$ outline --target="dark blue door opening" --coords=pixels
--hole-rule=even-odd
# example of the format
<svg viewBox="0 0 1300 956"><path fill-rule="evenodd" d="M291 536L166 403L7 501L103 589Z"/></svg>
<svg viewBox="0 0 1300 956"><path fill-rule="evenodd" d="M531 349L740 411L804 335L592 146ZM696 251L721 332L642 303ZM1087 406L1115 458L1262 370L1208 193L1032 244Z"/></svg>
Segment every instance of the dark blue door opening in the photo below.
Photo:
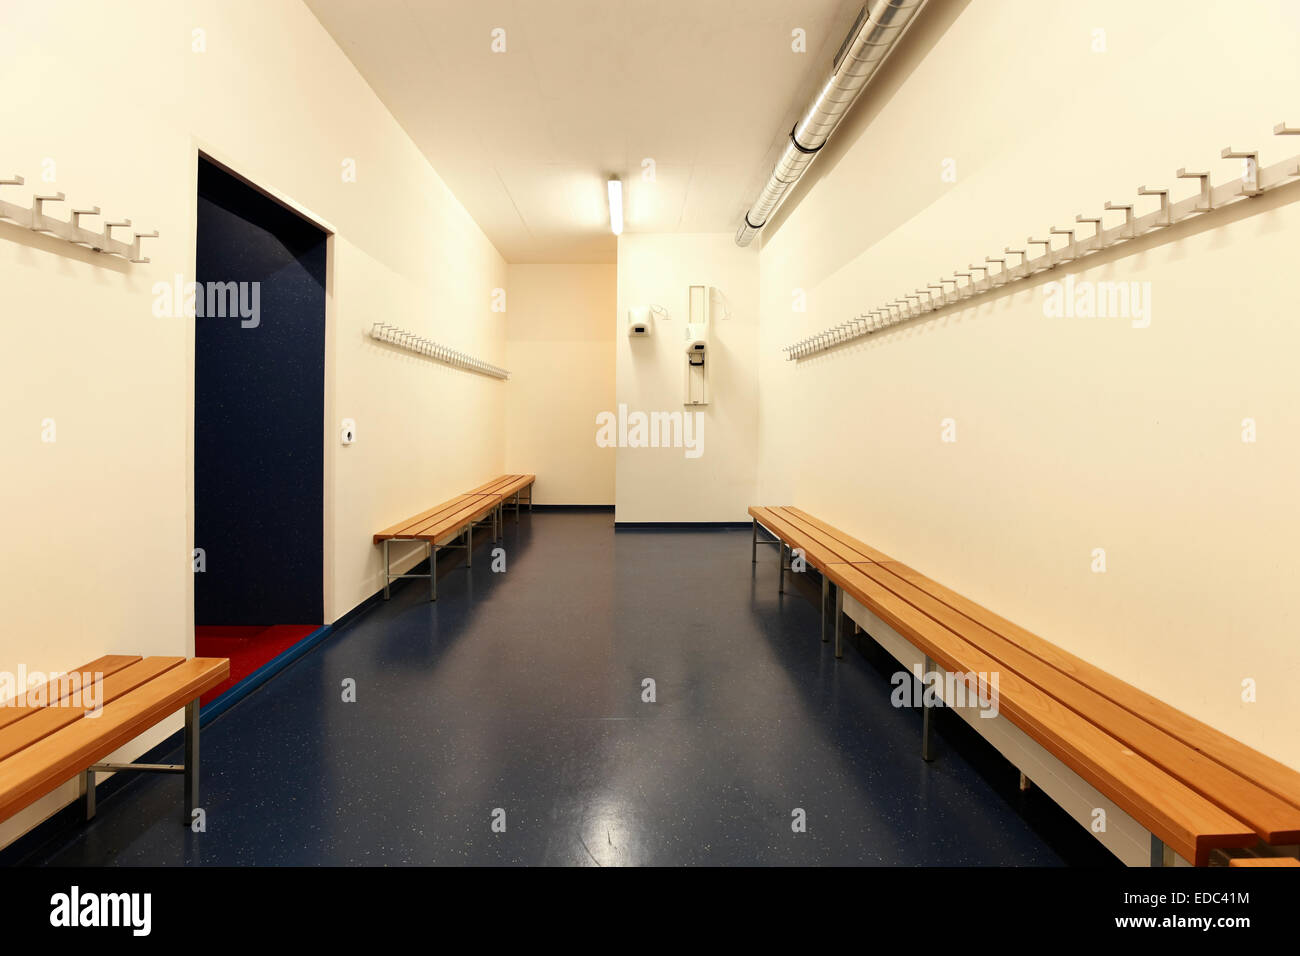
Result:
<svg viewBox="0 0 1300 956"><path fill-rule="evenodd" d="M323 488L324 368L327 233L200 156L198 176L195 347L195 547L203 550L205 570L195 574L195 621L200 628L319 624L323 619Z"/></svg>

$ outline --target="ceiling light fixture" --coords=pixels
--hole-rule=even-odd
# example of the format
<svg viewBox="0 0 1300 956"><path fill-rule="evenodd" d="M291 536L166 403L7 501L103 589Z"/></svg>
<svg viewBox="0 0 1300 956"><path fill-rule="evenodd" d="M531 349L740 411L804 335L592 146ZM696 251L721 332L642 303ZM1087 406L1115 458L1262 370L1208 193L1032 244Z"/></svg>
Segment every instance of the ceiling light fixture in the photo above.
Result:
<svg viewBox="0 0 1300 956"><path fill-rule="evenodd" d="M614 235L621 235L623 228L623 197L621 180L616 177L611 177L608 181L608 198L610 222L610 226Z"/></svg>

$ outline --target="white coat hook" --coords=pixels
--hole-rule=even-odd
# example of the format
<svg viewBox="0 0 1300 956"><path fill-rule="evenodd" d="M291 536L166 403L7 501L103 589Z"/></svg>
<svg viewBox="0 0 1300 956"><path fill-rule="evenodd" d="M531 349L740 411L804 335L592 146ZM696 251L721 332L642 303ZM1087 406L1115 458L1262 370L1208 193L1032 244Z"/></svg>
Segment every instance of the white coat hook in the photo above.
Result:
<svg viewBox="0 0 1300 956"><path fill-rule="evenodd" d="M1131 239L1135 236L1134 227L1133 204L1115 203L1108 201L1104 204L1105 211L1123 211L1125 214L1125 221L1122 232L1120 237L1124 239Z"/></svg>
<svg viewBox="0 0 1300 956"><path fill-rule="evenodd" d="M1033 263L1041 263L1041 267L1031 271L1038 272L1049 270L1054 265L1050 239L1036 239L1031 237L1026 240L1027 246L1040 245L1044 246L1044 255L1030 261Z"/></svg>
<svg viewBox="0 0 1300 956"><path fill-rule="evenodd" d="M1198 179L1200 184L1199 201L1195 208L1196 212L1208 212L1212 210L1213 206L1212 190L1210 182L1210 176L1208 172L1189 171L1185 167L1177 169L1176 178L1185 179Z"/></svg>
<svg viewBox="0 0 1300 956"><path fill-rule="evenodd" d="M1071 229L1062 229L1053 226L1049 228L1049 235L1063 235L1068 236L1067 247L1060 251L1064 253L1064 258L1059 258L1057 262L1064 262L1071 261L1077 257L1075 250L1075 230Z"/></svg>
<svg viewBox="0 0 1300 956"><path fill-rule="evenodd" d="M1099 217L1088 217L1081 215L1075 215L1075 222L1081 224L1086 223L1092 226L1093 230L1092 238L1099 238L1102 231L1102 219Z"/></svg>
<svg viewBox="0 0 1300 956"><path fill-rule="evenodd" d="M32 221L30 227L33 231L54 234L55 230L53 223L48 222L45 214L44 203L49 202L60 202L65 201L66 197L63 191L48 195L37 195L33 197L34 203L32 214Z"/></svg>
<svg viewBox="0 0 1300 956"><path fill-rule="evenodd" d="M1168 194L1168 188L1142 185L1137 188L1138 195L1147 196L1158 196L1160 200L1159 216L1156 221L1157 226L1167 226L1172 225Z"/></svg>
<svg viewBox="0 0 1300 956"><path fill-rule="evenodd" d="M1221 152L1221 159L1235 158L1243 160L1243 170L1241 178L1242 186L1240 195L1250 197L1257 196L1261 192L1259 176L1258 151L1238 151L1226 146Z"/></svg>
<svg viewBox="0 0 1300 956"><path fill-rule="evenodd" d="M1273 131L1274 135L1300 135L1300 127L1291 127L1284 121L1275 125ZM1288 168L1288 175L1293 176L1300 176L1300 160Z"/></svg>
<svg viewBox="0 0 1300 956"><path fill-rule="evenodd" d="M132 247L132 254L128 257L130 262L141 263L147 263L151 261L150 257L140 257L141 245L141 240L145 238L155 238L159 237L158 230L147 233L141 233L137 232L133 233L135 241Z"/></svg>
<svg viewBox="0 0 1300 956"><path fill-rule="evenodd" d="M101 211L99 205L84 209L73 209L71 222L74 229L79 232L83 230L81 223L81 216L87 216L100 217ZM71 240L78 244L85 245L90 245L90 243L80 238ZM154 236L158 235L155 231Z"/></svg>

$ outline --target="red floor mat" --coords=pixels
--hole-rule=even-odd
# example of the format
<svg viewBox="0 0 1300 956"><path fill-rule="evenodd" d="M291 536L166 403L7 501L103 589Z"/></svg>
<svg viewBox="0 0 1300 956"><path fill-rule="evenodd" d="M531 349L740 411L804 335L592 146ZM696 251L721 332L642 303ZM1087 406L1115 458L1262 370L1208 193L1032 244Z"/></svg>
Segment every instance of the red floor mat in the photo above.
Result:
<svg viewBox="0 0 1300 956"><path fill-rule="evenodd" d="M318 629L321 625L270 625L266 626L196 626L195 654L200 657L226 657L230 659L230 678L202 696L201 703L206 704L251 673Z"/></svg>

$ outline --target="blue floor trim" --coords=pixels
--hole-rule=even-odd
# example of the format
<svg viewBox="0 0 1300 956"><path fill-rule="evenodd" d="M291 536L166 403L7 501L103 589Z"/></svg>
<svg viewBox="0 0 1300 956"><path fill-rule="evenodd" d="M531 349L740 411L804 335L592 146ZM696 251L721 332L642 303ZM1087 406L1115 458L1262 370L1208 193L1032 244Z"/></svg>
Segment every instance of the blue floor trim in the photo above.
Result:
<svg viewBox="0 0 1300 956"><path fill-rule="evenodd" d="M319 644L334 632L335 625L324 625L254 671L200 710L200 726L204 727Z"/></svg>

